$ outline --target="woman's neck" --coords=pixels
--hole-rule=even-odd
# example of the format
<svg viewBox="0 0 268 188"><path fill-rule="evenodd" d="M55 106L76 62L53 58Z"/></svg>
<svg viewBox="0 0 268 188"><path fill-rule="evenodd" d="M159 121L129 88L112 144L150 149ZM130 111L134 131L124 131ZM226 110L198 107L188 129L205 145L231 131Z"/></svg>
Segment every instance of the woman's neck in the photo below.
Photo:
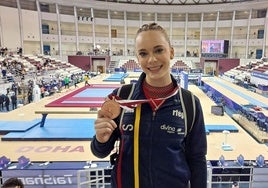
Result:
<svg viewBox="0 0 268 188"><path fill-rule="evenodd" d="M144 92L146 97L149 98L155 99L158 98L162 98L167 96L174 90L174 86L172 82L165 86L159 87L153 86L148 83L147 83L146 79L143 83L143 90Z"/></svg>
<svg viewBox="0 0 268 188"><path fill-rule="evenodd" d="M154 80L153 80L145 78L145 80L150 86L155 87L164 87L172 83L172 81L171 77L170 77L166 79L162 78L164 79Z"/></svg>

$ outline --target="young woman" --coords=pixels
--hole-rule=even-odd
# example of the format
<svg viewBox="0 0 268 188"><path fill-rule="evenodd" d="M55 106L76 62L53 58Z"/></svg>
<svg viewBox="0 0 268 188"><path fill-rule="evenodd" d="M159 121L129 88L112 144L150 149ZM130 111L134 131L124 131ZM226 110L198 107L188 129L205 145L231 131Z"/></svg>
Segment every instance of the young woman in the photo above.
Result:
<svg viewBox="0 0 268 188"><path fill-rule="evenodd" d="M179 94L182 90L173 77L170 72L170 61L174 56L174 51L170 43L167 33L162 27L155 23L143 25L137 32L135 45L136 49L136 55L143 71L133 90L129 103L120 102L118 95L121 88L115 90L108 98L110 102L101 109L95 122L95 128L96 134L91 143L91 149L93 154L101 158L108 156L114 148L118 140L120 145L112 173L112 188L151 188L206 188L207 174L206 159L207 143L202 109L198 98L193 95L193 106L184 106L187 101L183 101ZM192 108L193 124L189 130L185 112L186 108ZM124 107L134 103L132 110ZM119 115L114 113L118 111L118 105L122 107Z"/></svg>

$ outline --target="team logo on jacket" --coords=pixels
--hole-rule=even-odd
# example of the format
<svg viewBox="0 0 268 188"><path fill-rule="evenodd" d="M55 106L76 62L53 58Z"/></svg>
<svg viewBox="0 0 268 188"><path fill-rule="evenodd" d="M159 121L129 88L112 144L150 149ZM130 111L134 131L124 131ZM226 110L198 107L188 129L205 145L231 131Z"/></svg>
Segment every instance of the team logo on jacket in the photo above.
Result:
<svg viewBox="0 0 268 188"><path fill-rule="evenodd" d="M175 133L180 134L184 134L182 128L178 128L168 125L164 124L160 126L160 129L165 131L170 134L174 134Z"/></svg>
<svg viewBox="0 0 268 188"><path fill-rule="evenodd" d="M177 109L172 111L172 116L176 116L182 118L180 119L184 119L184 115L182 111L181 113L181 111Z"/></svg>
<svg viewBox="0 0 268 188"><path fill-rule="evenodd" d="M126 131L131 131L129 132L133 131L134 127L132 124L123 124L122 127L123 130Z"/></svg>

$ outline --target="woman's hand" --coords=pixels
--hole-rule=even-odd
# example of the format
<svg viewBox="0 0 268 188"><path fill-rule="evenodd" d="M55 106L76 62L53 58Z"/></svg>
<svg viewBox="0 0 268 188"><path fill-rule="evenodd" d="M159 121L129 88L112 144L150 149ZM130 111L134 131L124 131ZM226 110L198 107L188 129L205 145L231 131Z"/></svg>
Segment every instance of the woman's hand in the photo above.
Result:
<svg viewBox="0 0 268 188"><path fill-rule="evenodd" d="M116 129L117 126L115 122L109 117L111 117L111 113L109 111L99 110L98 112L98 116L94 124L95 124L94 129L95 127L96 135L96 139L99 141L97 142L103 143L107 142L115 129Z"/></svg>

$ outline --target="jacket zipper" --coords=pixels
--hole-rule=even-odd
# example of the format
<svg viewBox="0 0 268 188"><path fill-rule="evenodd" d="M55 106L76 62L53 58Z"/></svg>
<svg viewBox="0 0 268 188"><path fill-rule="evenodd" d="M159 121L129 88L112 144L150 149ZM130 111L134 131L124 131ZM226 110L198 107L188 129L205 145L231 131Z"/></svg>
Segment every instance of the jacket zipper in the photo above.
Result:
<svg viewBox="0 0 268 188"><path fill-rule="evenodd" d="M156 111L153 111L152 118L153 122L155 119Z"/></svg>

